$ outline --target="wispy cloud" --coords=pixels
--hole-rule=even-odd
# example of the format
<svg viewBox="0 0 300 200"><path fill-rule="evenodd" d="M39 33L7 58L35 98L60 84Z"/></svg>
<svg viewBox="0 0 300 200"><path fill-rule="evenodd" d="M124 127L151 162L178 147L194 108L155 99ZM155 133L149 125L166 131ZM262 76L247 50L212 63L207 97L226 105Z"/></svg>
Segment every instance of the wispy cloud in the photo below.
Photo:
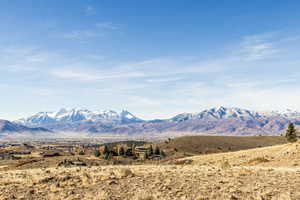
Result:
<svg viewBox="0 0 300 200"><path fill-rule="evenodd" d="M83 81L91 81L98 80L99 77L96 75L92 73L87 72L83 72L71 70L53 70L52 72L51 70L51 75L52 75L58 78L65 79L73 79Z"/></svg>
<svg viewBox="0 0 300 200"><path fill-rule="evenodd" d="M43 68L43 64L46 63L48 64L51 60L56 60L58 55L55 53L46 51L42 51L42 49L37 47L31 46L6 46L1 48L0 49L0 59L1 61L0 66L0 70L10 71L15 72L34 71L39 70Z"/></svg>
<svg viewBox="0 0 300 200"><path fill-rule="evenodd" d="M245 60L253 61L260 60L272 57L273 56L277 54L275 53L279 53L279 49L276 48L273 42L264 40L264 37L260 38L258 36L254 37L245 37L242 42L241 44L241 48L240 52L242 57L243 55Z"/></svg>
<svg viewBox="0 0 300 200"><path fill-rule="evenodd" d="M119 71L111 71L89 70L89 71L81 69L56 69L51 71L51 75L52 75L58 78L64 79L68 79L80 81L100 81L110 79L121 79L134 78L145 77L144 73L140 72Z"/></svg>
<svg viewBox="0 0 300 200"><path fill-rule="evenodd" d="M114 31L118 29L119 27L116 25L110 22L99 22L95 24L86 29L71 30L71 31L60 34L62 35L60 36L66 39L80 40L84 40L93 39L105 36L107 34L112 32L110 31Z"/></svg>
<svg viewBox="0 0 300 200"><path fill-rule="evenodd" d="M157 83L168 82L172 82L182 80L184 79L181 77L177 77L171 78L165 77L163 78L149 79L145 81L152 83Z"/></svg>
<svg viewBox="0 0 300 200"><path fill-rule="evenodd" d="M67 39L79 39L81 40L93 38L101 36L105 35L104 34L100 32L93 30L74 30L68 33L64 33L62 36Z"/></svg>
<svg viewBox="0 0 300 200"><path fill-rule="evenodd" d="M99 22L98 24L97 22L95 26L100 29L113 30L115 30L119 28L119 27L111 22Z"/></svg>
<svg viewBox="0 0 300 200"><path fill-rule="evenodd" d="M86 7L85 5L84 12L86 16L89 16L97 14L96 13L96 9L91 5L87 5Z"/></svg>

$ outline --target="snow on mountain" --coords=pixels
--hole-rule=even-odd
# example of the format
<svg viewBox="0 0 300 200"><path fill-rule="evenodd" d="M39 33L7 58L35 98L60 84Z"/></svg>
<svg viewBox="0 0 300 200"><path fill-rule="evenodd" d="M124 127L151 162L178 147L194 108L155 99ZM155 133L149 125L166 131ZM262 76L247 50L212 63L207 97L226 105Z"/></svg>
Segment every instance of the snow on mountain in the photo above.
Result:
<svg viewBox="0 0 300 200"><path fill-rule="evenodd" d="M246 119L257 119L263 117L260 113L244 109L236 108L227 108L220 106L222 107L208 109L198 113L188 113L180 114L172 118L171 117L171 121L184 121L192 119L198 119L213 120L228 119L232 118L233 119L245 120Z"/></svg>
<svg viewBox="0 0 300 200"><path fill-rule="evenodd" d="M92 111L85 109L80 109L76 108L70 109L61 109L56 112L40 112L32 116L15 121L19 124L31 127L42 127L54 131L89 132L94 134L107 133L129 134L150 133L176 132L189 132L211 134L249 135L258 135L262 134L269 135L273 134L278 135L283 133L289 121L291 121L300 126L300 112L288 110L284 112L273 111L271 112L259 112L238 108L217 107L215 108L207 109L197 113L183 113L169 119L144 121L138 118L131 113L125 110L118 112L110 110L100 111Z"/></svg>
<svg viewBox="0 0 300 200"><path fill-rule="evenodd" d="M122 123L141 122L142 120L136 117L128 111L124 110L118 114L116 111L109 110L101 111L92 111L85 109L77 109L79 108L67 109L63 108L56 112L40 112L34 115L27 118L23 118L16 121L17 123L30 126L44 125L49 124L60 123L65 122L70 123L68 122L91 121L93 122L98 121L111 122L118 123Z"/></svg>
<svg viewBox="0 0 300 200"><path fill-rule="evenodd" d="M289 109L286 110L281 112L280 111L280 115L281 115L288 118L300 118L300 112Z"/></svg>

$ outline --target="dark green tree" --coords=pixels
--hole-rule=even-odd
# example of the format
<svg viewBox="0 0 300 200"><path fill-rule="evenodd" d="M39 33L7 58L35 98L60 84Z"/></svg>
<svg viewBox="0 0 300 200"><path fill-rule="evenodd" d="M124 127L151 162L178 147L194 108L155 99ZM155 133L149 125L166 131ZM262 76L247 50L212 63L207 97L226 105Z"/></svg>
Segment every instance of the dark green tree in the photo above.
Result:
<svg viewBox="0 0 300 200"><path fill-rule="evenodd" d="M155 155L160 155L160 150L158 146L156 146L154 152Z"/></svg>
<svg viewBox="0 0 300 200"><path fill-rule="evenodd" d="M108 158L108 160L111 160L113 156L113 154L114 153L110 152Z"/></svg>
<svg viewBox="0 0 300 200"><path fill-rule="evenodd" d="M95 158L96 157L99 157L101 154L99 150L96 150L94 153Z"/></svg>
<svg viewBox="0 0 300 200"><path fill-rule="evenodd" d="M153 148L151 144L150 146L149 155L152 156L153 154Z"/></svg>
<svg viewBox="0 0 300 200"><path fill-rule="evenodd" d="M296 135L297 129L296 131L295 126L294 124L290 122L288 125L288 127L286 131L286 138L289 142L293 142L297 141L297 133Z"/></svg>
<svg viewBox="0 0 300 200"><path fill-rule="evenodd" d="M131 156L135 156L135 151L136 145L134 144L132 145Z"/></svg>
<svg viewBox="0 0 300 200"><path fill-rule="evenodd" d="M103 153L104 155L110 152L109 151L109 150L107 146L105 144L104 147Z"/></svg>
<svg viewBox="0 0 300 200"><path fill-rule="evenodd" d="M145 159L149 159L149 154L147 153L145 153Z"/></svg>
<svg viewBox="0 0 300 200"><path fill-rule="evenodd" d="M104 155L104 159L107 160L109 160L113 157L112 156L111 152L106 152Z"/></svg>

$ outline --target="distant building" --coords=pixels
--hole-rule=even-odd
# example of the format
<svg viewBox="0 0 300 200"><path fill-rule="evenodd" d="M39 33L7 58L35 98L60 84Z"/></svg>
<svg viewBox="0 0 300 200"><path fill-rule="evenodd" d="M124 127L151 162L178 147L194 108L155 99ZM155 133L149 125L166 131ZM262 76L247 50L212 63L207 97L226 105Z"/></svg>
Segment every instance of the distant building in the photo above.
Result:
<svg viewBox="0 0 300 200"><path fill-rule="evenodd" d="M136 147L135 146L134 153L138 158L138 159L143 160L147 159L147 158L150 154L150 147L140 146Z"/></svg>

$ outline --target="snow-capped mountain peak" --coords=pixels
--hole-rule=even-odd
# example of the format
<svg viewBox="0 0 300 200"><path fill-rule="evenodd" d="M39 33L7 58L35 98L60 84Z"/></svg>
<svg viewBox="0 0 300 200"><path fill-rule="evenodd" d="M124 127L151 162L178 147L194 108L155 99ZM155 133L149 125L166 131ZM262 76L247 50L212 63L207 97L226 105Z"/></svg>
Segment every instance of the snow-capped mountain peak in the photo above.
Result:
<svg viewBox="0 0 300 200"><path fill-rule="evenodd" d="M94 134L99 133L124 133L129 134L148 133L158 133L172 131L181 131L203 133L243 135L260 134L274 134L279 135L286 127L289 122L293 122L300 127L300 112L289 110L282 112L277 111L267 112L258 112L250 110L232 107L225 107L221 106L208 109L195 113L183 113L169 119L163 120L157 120L145 121L141 120L125 109L119 112L111 110L97 111L93 111L86 109L77 108L69 109L61 109L56 112L40 112L30 117L21 119L17 121L18 125L25 125L29 127L43 127L50 130L55 131L89 132Z"/></svg>
<svg viewBox="0 0 300 200"><path fill-rule="evenodd" d="M138 122L143 121L124 109L121 113L112 110L96 111L91 111L87 109L81 109L77 108L67 109L63 108L55 112L40 112L36 114L29 117L20 119L15 122L25 125L33 126L49 124L53 123L68 122L66 123L72 122L76 122L88 120L91 121L102 121L106 123L123 123Z"/></svg>
<svg viewBox="0 0 300 200"><path fill-rule="evenodd" d="M202 119L211 120L228 119L232 118L233 119L238 119L242 120L247 119L255 119L263 117L257 112L251 111L249 110L232 107L227 108L222 106L219 107L216 107L204 110L198 113L188 113L180 114L171 119L173 121L183 121L191 119Z"/></svg>

